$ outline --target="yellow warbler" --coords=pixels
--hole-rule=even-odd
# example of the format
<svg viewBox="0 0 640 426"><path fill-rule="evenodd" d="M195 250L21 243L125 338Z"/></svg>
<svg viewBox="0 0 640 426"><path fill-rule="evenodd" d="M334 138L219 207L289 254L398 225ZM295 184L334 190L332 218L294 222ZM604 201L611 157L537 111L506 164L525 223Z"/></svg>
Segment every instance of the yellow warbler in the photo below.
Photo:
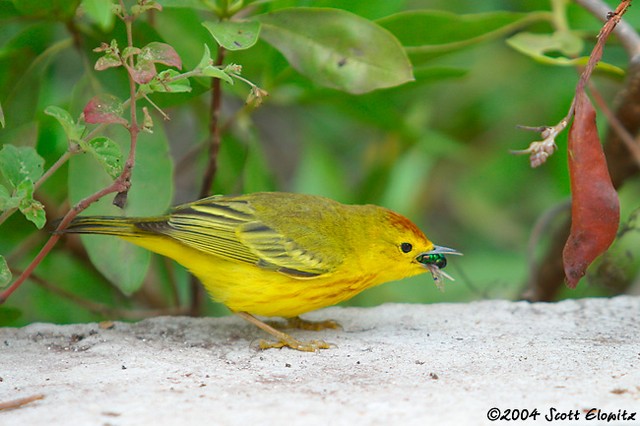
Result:
<svg viewBox="0 0 640 426"><path fill-rule="evenodd" d="M299 350L313 350L330 347L322 341L302 342L272 327L252 315L290 318L290 325L302 328L317 329L336 326L332 321L315 324L299 319L297 315L343 301L372 286L430 271L438 285L442 276L451 278L440 270L447 264L444 254L461 254L452 249L436 246L408 219L387 209L372 205L345 205L323 197L288 193L267 192L236 196L214 196L176 207L169 215L148 218L94 217L78 217L65 229L59 232L114 235L152 251L176 260L199 278L213 299L224 304L232 311L276 337L278 342L261 342L262 348L287 346Z"/></svg>

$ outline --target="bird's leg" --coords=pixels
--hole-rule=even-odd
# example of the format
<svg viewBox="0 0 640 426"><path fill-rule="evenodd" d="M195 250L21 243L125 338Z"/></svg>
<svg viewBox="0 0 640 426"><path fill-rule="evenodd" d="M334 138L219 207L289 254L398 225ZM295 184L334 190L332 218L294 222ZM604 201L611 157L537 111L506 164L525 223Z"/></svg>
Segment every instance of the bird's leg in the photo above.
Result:
<svg viewBox="0 0 640 426"><path fill-rule="evenodd" d="M270 342L263 340L260 341L260 348L263 349L289 347L297 350L311 352L321 349L327 349L331 347L331 345L321 340L302 341L298 340L287 334L274 328L250 314L245 312L236 312L237 315L258 327L278 339L276 342Z"/></svg>
<svg viewBox="0 0 640 426"><path fill-rule="evenodd" d="M304 330L314 331L318 331L328 329L338 329L342 328L340 324L333 320L318 321L314 321L306 320L296 316L297 317L287 318L286 328L294 328Z"/></svg>

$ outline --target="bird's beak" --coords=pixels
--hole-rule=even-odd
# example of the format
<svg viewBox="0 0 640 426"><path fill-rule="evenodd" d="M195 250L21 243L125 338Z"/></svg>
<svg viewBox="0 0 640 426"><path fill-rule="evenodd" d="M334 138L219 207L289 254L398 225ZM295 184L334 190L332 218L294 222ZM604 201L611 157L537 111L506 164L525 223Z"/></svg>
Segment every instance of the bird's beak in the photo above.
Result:
<svg viewBox="0 0 640 426"><path fill-rule="evenodd" d="M434 245L433 249L424 253L425 254L446 254L459 255L463 255L463 253L457 251L457 250L450 248Z"/></svg>

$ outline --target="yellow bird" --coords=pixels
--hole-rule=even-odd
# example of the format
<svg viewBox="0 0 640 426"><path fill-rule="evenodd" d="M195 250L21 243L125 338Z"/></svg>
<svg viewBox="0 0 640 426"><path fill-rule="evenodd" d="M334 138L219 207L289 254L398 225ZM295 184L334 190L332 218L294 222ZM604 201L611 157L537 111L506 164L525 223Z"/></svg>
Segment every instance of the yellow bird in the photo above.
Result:
<svg viewBox="0 0 640 426"><path fill-rule="evenodd" d="M323 341L300 341L260 320L253 315L289 318L289 325L307 329L335 328L335 322L312 323L298 318L300 314L341 302L370 287L430 271L438 286L442 277L451 278L441 270L446 264L445 254L461 254L455 250L434 245L410 220L388 209L373 205L345 205L324 197L289 193L266 192L237 196L215 196L179 206L166 216L140 218L104 217L76 217L62 233L105 234L115 236L175 260L199 278L213 299L225 305L232 311L277 338L277 342L261 342L262 348L287 346L299 350L311 351L331 346Z"/></svg>

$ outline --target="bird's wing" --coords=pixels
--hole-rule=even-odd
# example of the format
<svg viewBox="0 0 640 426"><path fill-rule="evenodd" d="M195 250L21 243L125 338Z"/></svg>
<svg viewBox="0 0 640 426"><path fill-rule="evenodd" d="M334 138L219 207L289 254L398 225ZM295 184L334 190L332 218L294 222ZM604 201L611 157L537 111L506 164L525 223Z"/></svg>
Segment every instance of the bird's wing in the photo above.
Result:
<svg viewBox="0 0 640 426"><path fill-rule="evenodd" d="M169 217L162 229L156 230L200 251L231 260L255 264L263 268L277 271L298 278L312 278L332 271L336 265L332 262L325 261L321 255L305 249L293 240L283 235L256 217L255 212L249 201L240 199L211 197L207 200L178 207Z"/></svg>

